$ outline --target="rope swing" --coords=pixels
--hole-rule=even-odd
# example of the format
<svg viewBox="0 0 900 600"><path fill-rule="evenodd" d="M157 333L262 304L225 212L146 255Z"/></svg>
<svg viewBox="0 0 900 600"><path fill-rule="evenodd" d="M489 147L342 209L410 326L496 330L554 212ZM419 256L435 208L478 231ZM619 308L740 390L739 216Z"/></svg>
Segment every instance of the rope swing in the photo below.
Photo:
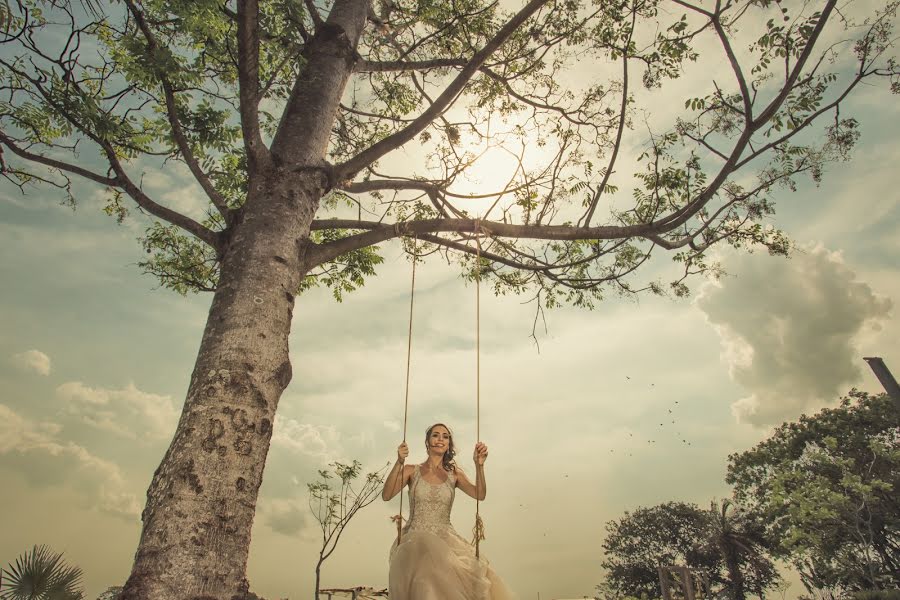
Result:
<svg viewBox="0 0 900 600"><path fill-rule="evenodd" d="M476 269L475 273L476 289L476 323L475 327L476 355L476 440L481 441L480 430L480 294L481 272L481 236L486 234L478 219L476 222L474 234L476 245ZM404 401L403 442L406 442L407 433L412 339L416 265L418 261L417 244L417 236L413 236L413 258L411 283L406 372ZM476 558L480 558L480 542L485 539L485 529L483 521L480 515L480 499L482 483L476 466L476 512L472 543L475 547ZM399 514L393 517L397 528L397 542L399 545L402 535L403 511L403 495L401 487ZM402 481L405 463L401 465L398 475Z"/></svg>
<svg viewBox="0 0 900 600"><path fill-rule="evenodd" d="M413 256L410 301L409 320L405 386L404 405L403 434L403 443L406 443L408 416L409 390L413 320L416 264L418 262L417 245L417 235L413 240ZM399 544L402 535L403 507L403 492L402 487L399 494L400 500L400 507L399 514L394 517L397 528L397 543ZM404 460L399 471L398 476L402 481L405 465L405 460Z"/></svg>
<svg viewBox="0 0 900 600"><path fill-rule="evenodd" d="M475 238L476 242L476 440L481 441L480 430L480 292L481 270L481 245L480 238L481 230L480 221L477 221ZM480 558L480 541L485 539L485 529L480 514L481 479L476 464L476 515L473 530L473 541L476 551L476 558Z"/></svg>

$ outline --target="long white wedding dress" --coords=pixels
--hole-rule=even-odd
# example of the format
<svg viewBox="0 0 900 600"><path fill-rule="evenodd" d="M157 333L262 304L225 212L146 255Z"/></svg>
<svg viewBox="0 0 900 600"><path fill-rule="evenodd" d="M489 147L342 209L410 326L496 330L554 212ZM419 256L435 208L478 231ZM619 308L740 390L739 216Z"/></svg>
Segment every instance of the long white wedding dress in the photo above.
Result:
<svg viewBox="0 0 900 600"><path fill-rule="evenodd" d="M409 521L403 529L399 545L395 541L390 551L389 596L391 600L512 600L514 596L483 557L476 558L474 547L456 532L449 521L456 488L456 475L451 470L443 483L434 484L423 479L417 465L408 490L410 511Z"/></svg>

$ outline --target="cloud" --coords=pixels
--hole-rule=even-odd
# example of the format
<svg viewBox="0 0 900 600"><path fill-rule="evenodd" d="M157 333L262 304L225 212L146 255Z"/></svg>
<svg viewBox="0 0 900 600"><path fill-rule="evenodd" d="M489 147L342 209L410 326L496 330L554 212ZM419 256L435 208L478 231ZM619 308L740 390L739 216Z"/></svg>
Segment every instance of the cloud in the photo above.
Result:
<svg viewBox="0 0 900 600"><path fill-rule="evenodd" d="M48 485L70 484L78 487L89 497L89 501L101 511L132 521L139 515L141 506L136 496L128 491L120 469L116 464L96 456L83 447L57 438L62 428L58 424L50 422L37 422L23 417L5 405L0 404L0 455L5 461L15 466L17 458L23 458L20 464L22 473L34 483Z"/></svg>
<svg viewBox="0 0 900 600"><path fill-rule="evenodd" d="M790 260L748 255L737 258L728 267L737 277L706 287L696 302L721 337L723 361L729 365L731 378L750 391L750 395L735 402L731 410L739 421L761 426L776 424L835 400L847 385L860 377L861 358L854 341L867 327L876 328L890 315L891 300L879 296L846 265L839 254L817 246L798 253Z"/></svg>
<svg viewBox="0 0 900 600"><path fill-rule="evenodd" d="M13 364L21 370L33 372L46 376L50 375L51 369L51 361L49 356L39 350L34 349L13 355L12 360Z"/></svg>
<svg viewBox="0 0 900 600"><path fill-rule="evenodd" d="M335 460L340 451L340 434L334 426L315 425L302 423L292 419L276 416L273 433L272 444L299 453L329 461Z"/></svg>
<svg viewBox="0 0 900 600"><path fill-rule="evenodd" d="M316 538L316 524L308 506L306 498L302 500L298 499L274 498L276 499L261 499L259 503L259 512L265 524L273 531L289 537L298 536L307 541L311 541Z"/></svg>
<svg viewBox="0 0 900 600"><path fill-rule="evenodd" d="M171 397L158 395L141 391L132 382L121 390L90 387L81 382L73 381L60 385L56 391L57 397L65 402L68 412L79 416L83 422L91 426L133 439L148 435L156 439L165 438L173 433L178 417L178 413L173 404Z"/></svg>

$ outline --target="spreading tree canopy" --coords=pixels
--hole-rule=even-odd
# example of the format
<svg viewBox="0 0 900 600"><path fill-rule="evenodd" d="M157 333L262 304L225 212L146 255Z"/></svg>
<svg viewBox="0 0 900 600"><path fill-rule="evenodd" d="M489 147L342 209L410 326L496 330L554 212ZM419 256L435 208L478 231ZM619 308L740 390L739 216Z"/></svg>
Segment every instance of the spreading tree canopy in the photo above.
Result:
<svg viewBox="0 0 900 600"><path fill-rule="evenodd" d="M118 1L6 0L0 11L0 175L27 192L33 186L57 188L73 206L85 182L107 191L106 211L122 220L135 209L149 217L142 267L175 291L213 291L209 316L175 436L150 486L138 551L123 598L230 597L243 595L250 532L278 400L293 376L287 345L295 297L310 286L329 285L338 298L374 274L381 259L379 244L401 237L410 253L440 252L462 264L463 274L492 280L497 292L533 293L545 307L567 302L589 307L610 291L686 294L688 276L717 270L707 251L721 244L787 253L790 243L770 222L776 189L790 189L801 175L819 180L828 161L845 159L858 136L857 121L846 110L847 97L863 83L884 81L900 92L900 69L892 55L896 0L869 10L831 0L593 0L530 0L519 5L481 0L124 0ZM179 212L141 188L141 173L175 162L188 170L209 207L202 218ZM512 155L515 167L500 189L463 190L464 178L491 150ZM651 255L669 251L680 271L668 284L636 278ZM703 86L681 93L672 83L695 61L709 72ZM655 110L685 107L679 116L651 125L642 102L666 94ZM475 236L483 238L480 262L475 260Z"/></svg>

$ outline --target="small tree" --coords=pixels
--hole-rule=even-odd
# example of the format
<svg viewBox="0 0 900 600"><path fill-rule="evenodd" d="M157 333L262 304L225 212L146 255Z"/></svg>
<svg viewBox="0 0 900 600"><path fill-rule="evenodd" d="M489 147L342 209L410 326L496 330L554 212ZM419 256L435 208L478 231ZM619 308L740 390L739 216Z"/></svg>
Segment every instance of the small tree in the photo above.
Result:
<svg viewBox="0 0 900 600"><path fill-rule="evenodd" d="M648 508L641 507L606 525L608 535L603 544L605 556L601 564L608 572L606 596L667 597L660 586L659 567L678 565L709 575L705 587L713 586L733 600L743 600L748 590L760 597L778 581L779 577L764 542L764 528L748 513L729 500L720 503L712 502L710 510L704 510L693 504L678 502L669 502Z"/></svg>
<svg viewBox="0 0 900 600"><path fill-rule="evenodd" d="M607 584L620 596L662 598L662 593L657 568L661 565L682 565L708 572L712 581L721 585L725 584L722 563L717 551L704 545L709 527L708 515L696 505L682 502L668 502L648 508L640 507L633 512L627 512L619 520L607 522L606 529L608 534L602 545L605 555L600 565L607 571Z"/></svg>
<svg viewBox="0 0 900 600"><path fill-rule="evenodd" d="M63 560L63 553L54 553L47 545L34 546L32 550L17 557L14 566L11 562L6 568L0 569L0 600L82 600L84 596L81 586L83 573L79 567L66 564Z"/></svg>
<svg viewBox="0 0 900 600"><path fill-rule="evenodd" d="M729 499L724 499L720 503L713 501L708 512L709 528L704 546L719 553L728 576L727 593L732 600L744 600L747 592L755 593L761 600L764 596L765 590L772 588L780 579L774 564L769 557L764 525L760 523L759 519Z"/></svg>
<svg viewBox="0 0 900 600"><path fill-rule="evenodd" d="M346 527L358 511L372 503L377 497L379 489L383 482L386 468L366 474L365 483L359 491L354 489L353 484L360 474L362 464L355 459L351 465L336 462L330 463L333 473L326 470L318 470L320 480L309 484L309 505L322 531L322 543L315 571L315 599L319 598L321 568L323 563L334 551ZM330 482L336 476L341 482L339 490L333 489Z"/></svg>

